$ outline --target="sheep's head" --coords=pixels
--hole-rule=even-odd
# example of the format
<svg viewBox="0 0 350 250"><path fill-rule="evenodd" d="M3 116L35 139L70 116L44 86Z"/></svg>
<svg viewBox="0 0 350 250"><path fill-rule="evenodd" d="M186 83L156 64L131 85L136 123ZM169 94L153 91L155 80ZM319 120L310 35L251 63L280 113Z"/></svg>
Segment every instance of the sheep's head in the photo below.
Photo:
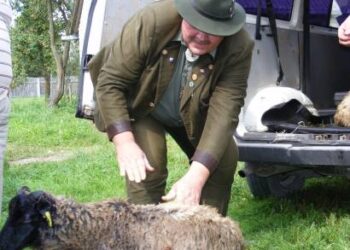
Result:
<svg viewBox="0 0 350 250"><path fill-rule="evenodd" d="M9 214L7 220L0 233L0 250L18 250L28 246L34 246L39 244L39 229L47 228L52 226L51 214L54 212L55 206L55 200L48 194L42 191L32 192L26 187L22 187L14 198L10 201L9 208Z"/></svg>

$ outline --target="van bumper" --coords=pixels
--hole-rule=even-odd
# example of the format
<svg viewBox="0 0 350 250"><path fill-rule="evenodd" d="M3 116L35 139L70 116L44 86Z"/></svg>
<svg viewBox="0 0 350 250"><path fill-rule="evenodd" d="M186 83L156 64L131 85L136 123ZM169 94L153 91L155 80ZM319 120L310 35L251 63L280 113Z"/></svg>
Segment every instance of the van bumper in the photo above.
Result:
<svg viewBox="0 0 350 250"><path fill-rule="evenodd" d="M239 149L239 161L250 162L255 162L276 164L297 165L308 165L331 166L350 166L350 145L339 145L336 143L333 145L309 145L284 142L285 143L277 143L262 141L248 141L235 137L237 145Z"/></svg>

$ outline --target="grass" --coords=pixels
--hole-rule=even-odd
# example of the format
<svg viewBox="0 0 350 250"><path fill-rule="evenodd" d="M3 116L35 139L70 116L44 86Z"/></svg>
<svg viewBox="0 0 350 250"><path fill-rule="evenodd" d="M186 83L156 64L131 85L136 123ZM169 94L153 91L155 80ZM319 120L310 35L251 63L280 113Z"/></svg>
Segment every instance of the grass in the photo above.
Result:
<svg viewBox="0 0 350 250"><path fill-rule="evenodd" d="M125 197L124 186L124 180L118 174L113 147L104 134L98 132L90 121L75 118L75 103L63 102L60 108L56 109L46 108L43 99L31 99L13 99L8 144L4 174L4 186L3 209L1 219L3 223L7 213L7 206L10 199L22 185L27 185L33 190L43 190L73 198L79 201L84 202L101 200L110 197ZM253 198L244 179L237 176L232 189L232 197L229 209L229 216L239 222L249 248L253 250L262 249L328 249L341 250L350 249L350 218L349 214L350 204L350 182L341 178L327 178L308 181L305 189L299 192L289 199L257 199ZM185 166L187 162L185 155L181 152L172 139L168 138L169 151L168 157L170 173L169 185L178 179L186 170ZM25 164L18 164L18 160L31 157L42 157L53 156L60 161L38 161Z"/></svg>

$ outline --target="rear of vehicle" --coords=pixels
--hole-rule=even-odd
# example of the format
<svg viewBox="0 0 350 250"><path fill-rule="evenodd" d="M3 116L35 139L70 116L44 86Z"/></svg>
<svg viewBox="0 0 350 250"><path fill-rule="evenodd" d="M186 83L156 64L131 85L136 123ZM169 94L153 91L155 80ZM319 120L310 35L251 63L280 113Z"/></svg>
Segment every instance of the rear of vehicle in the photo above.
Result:
<svg viewBox="0 0 350 250"><path fill-rule="evenodd" d="M311 1L292 0L266 1L253 1L239 0L249 14L247 28L256 40L252 68L249 80L248 94L235 137L239 146L240 160L245 162L245 168L239 173L246 178L254 196L272 196L282 197L302 188L307 177L340 176L350 177L350 128L336 127L333 121L336 106L350 89L350 49L338 45L337 27L347 17L350 6L342 1L333 0ZM261 10L262 16L260 20L258 14Z"/></svg>

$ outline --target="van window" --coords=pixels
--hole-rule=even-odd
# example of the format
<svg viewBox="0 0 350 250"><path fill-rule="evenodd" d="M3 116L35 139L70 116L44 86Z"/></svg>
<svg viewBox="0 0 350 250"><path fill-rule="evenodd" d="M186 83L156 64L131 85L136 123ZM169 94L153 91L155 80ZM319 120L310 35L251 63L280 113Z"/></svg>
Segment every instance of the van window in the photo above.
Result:
<svg viewBox="0 0 350 250"><path fill-rule="evenodd" d="M350 0L316 0L310 2L310 18L309 22L313 25L325 27L330 27L337 28L345 19L350 13Z"/></svg>
<svg viewBox="0 0 350 250"><path fill-rule="evenodd" d="M338 27L341 22L350 14L350 0L313 0L309 1L310 5L310 10L309 23L312 25L326 27ZM290 21L292 13L293 7L293 0L271 0L276 18L281 20ZM259 0L237 0L238 3L241 4L248 14L257 15L258 4ZM260 0L262 5L262 15L266 17L266 0Z"/></svg>
<svg viewBox="0 0 350 250"><path fill-rule="evenodd" d="M332 5L333 0L319 0L315 1L310 1L310 10L309 23L313 25L327 27L329 26L330 17Z"/></svg>
<svg viewBox="0 0 350 250"><path fill-rule="evenodd" d="M289 21L291 17L293 5L293 0L272 0L273 9L276 17L277 19ZM258 4L259 0L237 0L238 3L242 5L242 6L248 14L256 15L258 7ZM265 0L261 0L262 6L261 5L262 11L262 15L266 17L266 2Z"/></svg>

